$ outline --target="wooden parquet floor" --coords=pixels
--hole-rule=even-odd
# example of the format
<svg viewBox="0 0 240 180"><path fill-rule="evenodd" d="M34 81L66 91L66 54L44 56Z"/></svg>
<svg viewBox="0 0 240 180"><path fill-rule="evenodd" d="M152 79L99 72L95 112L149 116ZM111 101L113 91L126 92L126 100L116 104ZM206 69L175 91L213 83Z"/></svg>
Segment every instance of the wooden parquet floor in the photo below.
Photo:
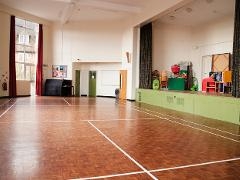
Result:
<svg viewBox="0 0 240 180"><path fill-rule="evenodd" d="M75 179L152 179L218 179L240 179L240 126L229 123L165 109L158 107L126 101L117 101L113 98L63 97L26 97L13 99L0 99L0 180L52 180Z"/></svg>

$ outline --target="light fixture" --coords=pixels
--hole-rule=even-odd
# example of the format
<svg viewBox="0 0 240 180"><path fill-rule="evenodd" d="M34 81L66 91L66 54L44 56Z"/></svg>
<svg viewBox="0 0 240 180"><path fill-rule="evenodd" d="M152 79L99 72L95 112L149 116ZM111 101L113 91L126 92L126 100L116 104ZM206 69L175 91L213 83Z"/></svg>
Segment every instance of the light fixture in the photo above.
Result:
<svg viewBox="0 0 240 180"><path fill-rule="evenodd" d="M130 63L131 63L131 56L129 52L126 52L127 62Z"/></svg>

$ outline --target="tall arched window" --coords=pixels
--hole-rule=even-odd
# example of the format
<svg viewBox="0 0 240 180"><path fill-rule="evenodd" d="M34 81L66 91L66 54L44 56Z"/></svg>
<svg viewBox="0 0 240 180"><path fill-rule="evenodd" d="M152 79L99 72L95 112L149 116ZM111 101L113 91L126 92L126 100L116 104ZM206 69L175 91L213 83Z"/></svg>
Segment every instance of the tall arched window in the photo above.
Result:
<svg viewBox="0 0 240 180"><path fill-rule="evenodd" d="M31 83L32 91L31 89L31 94L35 92L34 87L35 89L36 70L36 66L38 54L38 36L39 24L25 20L17 18L16 17L15 26L15 33L16 51L15 55L16 67L16 79L19 80L29 80Z"/></svg>

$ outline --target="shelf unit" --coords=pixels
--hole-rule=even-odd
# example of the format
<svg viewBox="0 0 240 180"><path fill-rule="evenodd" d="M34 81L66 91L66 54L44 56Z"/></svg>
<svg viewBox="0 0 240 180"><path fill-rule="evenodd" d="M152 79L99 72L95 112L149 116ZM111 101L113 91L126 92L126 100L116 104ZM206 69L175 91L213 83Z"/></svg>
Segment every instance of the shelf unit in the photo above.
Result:
<svg viewBox="0 0 240 180"><path fill-rule="evenodd" d="M222 82L215 82L216 85L214 86L216 86L215 91L215 92L220 93L224 93L224 84L226 83Z"/></svg>
<svg viewBox="0 0 240 180"><path fill-rule="evenodd" d="M216 84L213 80L213 82L207 82L206 91L207 92L216 92Z"/></svg>

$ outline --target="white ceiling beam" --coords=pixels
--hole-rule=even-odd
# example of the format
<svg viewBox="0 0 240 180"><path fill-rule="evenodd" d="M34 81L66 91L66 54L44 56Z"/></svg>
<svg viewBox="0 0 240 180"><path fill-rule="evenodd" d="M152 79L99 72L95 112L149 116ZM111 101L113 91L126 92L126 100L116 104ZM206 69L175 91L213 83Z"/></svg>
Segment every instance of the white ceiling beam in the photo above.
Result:
<svg viewBox="0 0 240 180"><path fill-rule="evenodd" d="M79 0L77 4L81 6L81 5L84 6L94 7L96 8L109 10L122 12L135 13L139 13L141 12L141 8L136 6L134 6L123 4L114 3L101 1L95 0Z"/></svg>

